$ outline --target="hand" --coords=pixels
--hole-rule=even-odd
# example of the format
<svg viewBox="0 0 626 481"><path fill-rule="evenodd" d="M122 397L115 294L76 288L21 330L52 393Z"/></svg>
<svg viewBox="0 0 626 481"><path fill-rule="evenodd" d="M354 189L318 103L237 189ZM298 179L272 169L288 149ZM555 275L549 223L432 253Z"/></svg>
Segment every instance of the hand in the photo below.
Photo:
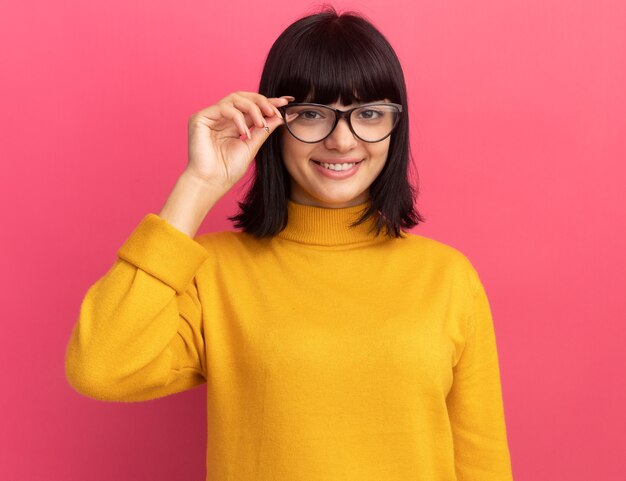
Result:
<svg viewBox="0 0 626 481"><path fill-rule="evenodd" d="M269 98L255 92L237 91L226 96L214 104L192 115L188 123L188 151L189 157L186 172L226 192L241 179L263 143L278 126L284 123L282 116L276 107L285 105L295 98L288 96ZM264 127L269 127L269 133Z"/></svg>

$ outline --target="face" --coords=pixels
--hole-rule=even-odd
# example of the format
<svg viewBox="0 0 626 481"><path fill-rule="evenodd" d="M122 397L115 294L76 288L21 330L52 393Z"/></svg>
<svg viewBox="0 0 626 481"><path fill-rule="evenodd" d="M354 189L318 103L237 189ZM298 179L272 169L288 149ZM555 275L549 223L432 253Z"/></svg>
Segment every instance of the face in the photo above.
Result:
<svg viewBox="0 0 626 481"><path fill-rule="evenodd" d="M291 177L291 200L297 203L328 208L337 208L353 206L366 202L369 197L369 187L382 170L387 159L391 136L379 142L372 143L361 141L351 132L346 119L341 119L332 133L325 139L316 143L308 143L302 142L289 133L283 124L280 128L280 144L284 164ZM334 163L339 161L346 163L358 163L346 171L329 170L318 162ZM328 106L345 110L362 104L343 105L335 103Z"/></svg>

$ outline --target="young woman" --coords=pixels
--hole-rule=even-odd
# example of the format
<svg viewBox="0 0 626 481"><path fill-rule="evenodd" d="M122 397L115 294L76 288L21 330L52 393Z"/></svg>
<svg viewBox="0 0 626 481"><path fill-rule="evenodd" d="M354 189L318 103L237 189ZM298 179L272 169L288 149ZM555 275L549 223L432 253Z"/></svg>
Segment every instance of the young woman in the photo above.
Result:
<svg viewBox="0 0 626 481"><path fill-rule="evenodd" d="M66 352L66 373L71 386L88 397L114 401L139 401L162 397L206 383L208 405L207 480L336 481L452 481L502 481L512 479L494 329L485 290L469 259L453 247L406 231L423 220L412 204L416 193L409 180L408 110L405 83L398 58L384 36L369 22L353 12L339 15L331 8L295 21L278 38L268 54L258 93L237 91L193 115L189 121L189 162L159 214L148 213L121 247L113 267L87 291ZM217 201L241 179L254 158L254 181L233 220L240 230L197 235L198 226Z"/></svg>

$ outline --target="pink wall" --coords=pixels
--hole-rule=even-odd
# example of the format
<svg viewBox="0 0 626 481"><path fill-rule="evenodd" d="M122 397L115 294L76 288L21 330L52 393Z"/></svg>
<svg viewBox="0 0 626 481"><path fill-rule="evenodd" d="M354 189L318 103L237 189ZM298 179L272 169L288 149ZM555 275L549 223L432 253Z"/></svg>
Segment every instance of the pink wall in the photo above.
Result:
<svg viewBox="0 0 626 481"><path fill-rule="evenodd" d="M626 304L626 204L622 187L626 184L626 5L622 0L386 1L335 2L339 9L354 8L369 16L389 38L403 62L408 83L414 154L421 178L420 206L428 221L415 231L457 247L473 261L482 276L492 305L502 369L503 392L515 480L615 480L623 478L626 389L624 381ZM113 263L116 251L145 213L158 212L186 163L187 117L233 90L255 90L265 55L279 32L314 6L314 2L156 2L120 0L99 3L4 0L0 15L0 124L2 251L3 332L0 359L2 363L0 478L4 480L201 480L204 474L205 396L202 388L146 403L117 404L94 401L76 394L64 379L64 350L84 293ZM225 215L232 214L241 192L231 191L209 215L200 231L231 229Z"/></svg>

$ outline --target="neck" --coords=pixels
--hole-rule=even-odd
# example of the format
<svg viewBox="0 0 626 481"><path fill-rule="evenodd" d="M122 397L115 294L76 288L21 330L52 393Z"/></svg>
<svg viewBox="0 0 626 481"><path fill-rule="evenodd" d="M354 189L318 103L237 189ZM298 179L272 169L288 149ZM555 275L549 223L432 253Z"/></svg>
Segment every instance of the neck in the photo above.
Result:
<svg viewBox="0 0 626 481"><path fill-rule="evenodd" d="M375 226L378 214L371 217L361 224L351 227L350 224L356 221L369 206L369 201L364 202L351 206L335 208L329 208L303 204L287 199L288 219L286 228L277 235L280 238L306 244L328 246L346 245L385 240L384 229L379 236L376 236Z"/></svg>

